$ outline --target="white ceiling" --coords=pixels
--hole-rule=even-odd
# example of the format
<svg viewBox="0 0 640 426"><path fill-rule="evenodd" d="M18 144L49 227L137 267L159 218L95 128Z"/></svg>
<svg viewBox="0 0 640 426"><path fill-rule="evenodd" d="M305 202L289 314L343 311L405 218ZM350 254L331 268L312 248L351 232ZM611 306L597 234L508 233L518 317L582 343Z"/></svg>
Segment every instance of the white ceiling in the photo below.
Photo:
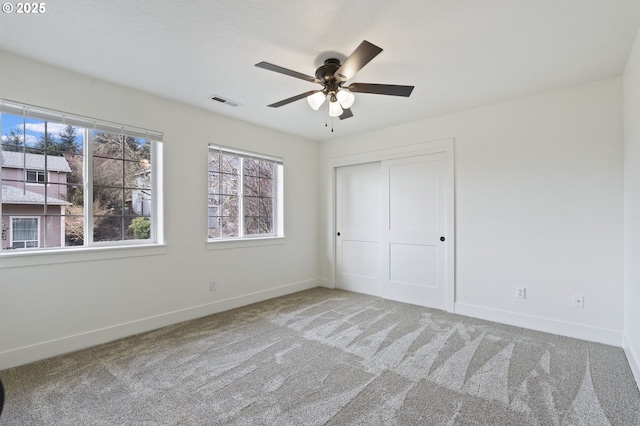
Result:
<svg viewBox="0 0 640 426"><path fill-rule="evenodd" d="M621 75L640 23L640 0L366 0L329 0L315 1L275 0L61 0L47 1L44 15L1 14L0 19L0 48L79 72L313 140L322 140L349 135L561 87ZM353 118L334 122L335 133L324 127L326 113L311 110L303 100L275 109L267 105L321 86L253 66L264 60L311 76L327 57L345 58L365 39L385 49L349 82L416 85L410 98L357 93ZM234 108L207 99L214 94L242 103Z"/></svg>

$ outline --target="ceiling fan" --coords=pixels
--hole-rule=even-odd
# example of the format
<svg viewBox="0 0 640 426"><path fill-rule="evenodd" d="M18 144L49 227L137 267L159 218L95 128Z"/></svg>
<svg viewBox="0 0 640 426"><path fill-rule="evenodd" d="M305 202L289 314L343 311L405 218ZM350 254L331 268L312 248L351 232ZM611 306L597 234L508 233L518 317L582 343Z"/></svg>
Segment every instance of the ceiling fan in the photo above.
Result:
<svg viewBox="0 0 640 426"><path fill-rule="evenodd" d="M269 107L277 108L305 98L312 109L318 110L325 100L329 99L329 116L338 117L342 120L353 116L351 108L355 100L354 93L365 93L409 97L414 86L363 83L352 83L348 86L342 85L353 76L383 50L369 42L364 40L342 64L338 59L332 58L326 59L323 64L315 72L315 77L304 74L266 62L258 62L255 66L311 82L321 84L322 89L312 90L269 105Z"/></svg>

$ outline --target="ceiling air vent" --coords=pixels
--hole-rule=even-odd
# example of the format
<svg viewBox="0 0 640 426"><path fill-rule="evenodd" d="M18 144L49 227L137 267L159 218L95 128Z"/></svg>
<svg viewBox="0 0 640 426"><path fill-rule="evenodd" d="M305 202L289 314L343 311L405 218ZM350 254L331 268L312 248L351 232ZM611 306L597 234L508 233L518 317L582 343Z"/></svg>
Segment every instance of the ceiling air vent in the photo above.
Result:
<svg viewBox="0 0 640 426"><path fill-rule="evenodd" d="M239 104L241 103L222 97L217 95L214 95L210 96L210 99L217 102L222 103L229 106L236 107L242 104Z"/></svg>

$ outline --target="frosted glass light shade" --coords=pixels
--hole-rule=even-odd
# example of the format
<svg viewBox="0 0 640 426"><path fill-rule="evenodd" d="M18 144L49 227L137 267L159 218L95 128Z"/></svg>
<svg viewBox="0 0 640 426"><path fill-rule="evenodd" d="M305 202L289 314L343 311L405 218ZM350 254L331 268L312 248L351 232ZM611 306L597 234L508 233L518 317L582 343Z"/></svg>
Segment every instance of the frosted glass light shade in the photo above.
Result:
<svg viewBox="0 0 640 426"><path fill-rule="evenodd" d="M321 91L319 91L311 95L306 98L309 105L312 109L317 110L318 110L320 106L324 103L326 95Z"/></svg>
<svg viewBox="0 0 640 426"><path fill-rule="evenodd" d="M336 97L338 101L343 109L347 109L351 107L353 104L355 100L355 95L351 92L348 91L344 89L342 89L337 92Z"/></svg>
<svg viewBox="0 0 640 426"><path fill-rule="evenodd" d="M329 116L333 117L337 117L341 115L343 113L343 109L340 105L340 104L337 100L335 101L331 101L329 104Z"/></svg>

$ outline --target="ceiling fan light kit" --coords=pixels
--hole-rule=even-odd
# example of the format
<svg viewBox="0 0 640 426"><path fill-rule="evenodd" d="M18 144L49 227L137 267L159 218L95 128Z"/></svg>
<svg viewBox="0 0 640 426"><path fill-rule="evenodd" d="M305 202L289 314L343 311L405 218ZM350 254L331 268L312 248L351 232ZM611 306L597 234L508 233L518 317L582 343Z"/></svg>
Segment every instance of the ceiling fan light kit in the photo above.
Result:
<svg viewBox="0 0 640 426"><path fill-rule="evenodd" d="M349 80L361 69L383 50L365 40L364 40L342 64L338 59L332 58L325 60L324 64L317 69L314 77L262 61L255 66L322 85L322 89L308 92L268 105L270 107L277 108L304 98L313 110L318 110L329 97L328 114L332 117L338 117L342 120L353 116L351 107L355 101L354 93L365 93L409 97L414 87L410 86L362 83L353 83L343 88L344 83Z"/></svg>
<svg viewBox="0 0 640 426"><path fill-rule="evenodd" d="M317 111L324 102L326 98L326 94L322 91L319 91L315 93L306 97L307 101L307 102L312 109Z"/></svg>
<svg viewBox="0 0 640 426"><path fill-rule="evenodd" d="M334 93L331 97L329 105L329 116L332 117L337 117L341 116L344 111L337 99L335 94Z"/></svg>
<svg viewBox="0 0 640 426"><path fill-rule="evenodd" d="M346 109L351 108L351 107L355 101L355 95L349 91L345 89L340 89L336 94L337 101L339 102L342 107L342 108Z"/></svg>

